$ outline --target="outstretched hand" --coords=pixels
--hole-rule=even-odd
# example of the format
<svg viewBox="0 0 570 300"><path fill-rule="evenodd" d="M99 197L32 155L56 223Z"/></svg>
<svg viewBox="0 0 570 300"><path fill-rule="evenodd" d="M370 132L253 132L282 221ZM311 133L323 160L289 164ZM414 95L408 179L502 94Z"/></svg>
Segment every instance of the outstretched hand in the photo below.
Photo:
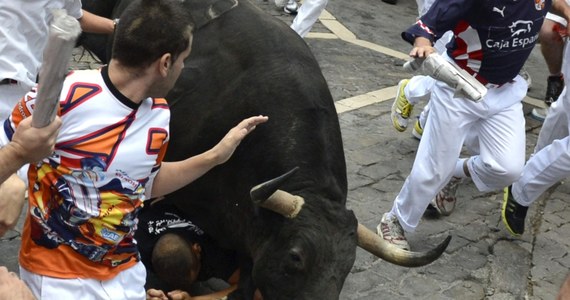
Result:
<svg viewBox="0 0 570 300"><path fill-rule="evenodd" d="M268 117L260 115L261 116L256 116L245 119L236 126L229 131L224 137L212 150L215 155L217 159L218 164L225 163L232 155L237 147L245 137L255 129L257 125L264 123L268 120Z"/></svg>
<svg viewBox="0 0 570 300"><path fill-rule="evenodd" d="M246 119L242 121L228 132L214 147L203 153L193 156L181 161L173 162L163 162L160 170L154 180L152 188L151 197L160 197L177 190L197 179L216 166L225 163L231 157L235 150L244 138L256 128L256 126L267 121L268 116L254 116Z"/></svg>

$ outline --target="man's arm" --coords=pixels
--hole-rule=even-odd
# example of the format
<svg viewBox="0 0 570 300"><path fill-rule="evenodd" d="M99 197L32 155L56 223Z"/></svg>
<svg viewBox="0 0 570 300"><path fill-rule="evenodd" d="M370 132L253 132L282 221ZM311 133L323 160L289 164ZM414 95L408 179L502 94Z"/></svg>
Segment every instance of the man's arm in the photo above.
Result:
<svg viewBox="0 0 570 300"><path fill-rule="evenodd" d="M236 270L230 277L227 282L230 286L224 289L208 294L196 296L191 296L188 292L180 290L174 290L167 293L163 292L162 290L150 289L147 292L147 300L188 300L218 300L223 299L227 296L232 292L237 289L239 280L239 270ZM258 297L254 299L260 299Z"/></svg>
<svg viewBox="0 0 570 300"><path fill-rule="evenodd" d="M59 116L49 125L43 128L35 128L31 126L32 116L21 121L19 125L16 129L11 141L2 148L0 148L0 177L0 183L4 182L8 177L14 173L26 163L34 163L51 154L53 151L58 131L61 124Z"/></svg>
<svg viewBox="0 0 570 300"><path fill-rule="evenodd" d="M19 279L16 274L12 272L8 272L7 268L2 266L0 269L0 294L3 299L13 299L30 300L35 299L31 291L22 280Z"/></svg>
<svg viewBox="0 0 570 300"><path fill-rule="evenodd" d="M411 44L414 44L417 37L423 37L429 40L432 44L446 32L455 28L459 22L472 12L472 7L475 5L479 5L477 0L448 0L444 1L435 1L427 12L413 25L400 34L403 39Z"/></svg>
<svg viewBox="0 0 570 300"><path fill-rule="evenodd" d="M87 11L83 10L83 16L80 18L78 20L82 29L84 32L104 34L113 34L115 27L115 23L113 20L93 14Z"/></svg>
<svg viewBox="0 0 570 300"><path fill-rule="evenodd" d="M214 167L227 161L233 153L242 140L260 124L267 121L269 117L263 116L255 116L241 121L236 127L232 128L220 142L210 150L182 161L174 162L163 162L159 171L155 178L152 186L151 197L154 198L162 196L175 191L192 182Z"/></svg>
<svg viewBox="0 0 570 300"><path fill-rule="evenodd" d="M22 192L22 196L10 197L2 197L0 203L0 237L15 226L24 204L24 199L25 183L14 173L26 163L34 163L51 154L53 150L58 130L61 125L61 121L58 116L51 124L43 128L35 128L31 126L32 117L28 117L21 121L16 129L11 141L2 148L0 148L0 185L2 185L2 191L14 195ZM22 200L14 202L13 198Z"/></svg>

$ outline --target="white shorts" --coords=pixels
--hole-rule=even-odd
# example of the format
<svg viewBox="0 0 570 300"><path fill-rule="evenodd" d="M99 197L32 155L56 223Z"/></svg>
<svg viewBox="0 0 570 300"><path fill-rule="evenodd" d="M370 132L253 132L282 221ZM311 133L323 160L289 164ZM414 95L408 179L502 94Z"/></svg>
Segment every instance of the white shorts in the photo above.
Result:
<svg viewBox="0 0 570 300"><path fill-rule="evenodd" d="M18 84L0 84L0 94L2 97L0 100L0 118L2 122L9 117L16 104L20 101L25 94L30 91L29 87Z"/></svg>
<svg viewBox="0 0 570 300"><path fill-rule="evenodd" d="M71 279L66 279L44 276L32 273L20 267L20 277L28 286L36 298L49 300L53 299L62 300L132 300L142 300L146 299L146 292L144 287L146 279L146 271L142 262L138 262L136 265L121 272L111 280L103 281L92 279L77 278Z"/></svg>

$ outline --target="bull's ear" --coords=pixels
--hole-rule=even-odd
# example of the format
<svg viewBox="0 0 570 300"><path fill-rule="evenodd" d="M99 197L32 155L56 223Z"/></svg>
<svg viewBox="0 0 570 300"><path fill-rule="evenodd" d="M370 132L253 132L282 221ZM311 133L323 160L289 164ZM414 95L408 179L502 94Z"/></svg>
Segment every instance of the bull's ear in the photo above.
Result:
<svg viewBox="0 0 570 300"><path fill-rule="evenodd" d="M252 200L255 204L259 205L264 202L280 188L282 184L292 176L300 167L296 167L280 176L255 186L250 190L250 196Z"/></svg>

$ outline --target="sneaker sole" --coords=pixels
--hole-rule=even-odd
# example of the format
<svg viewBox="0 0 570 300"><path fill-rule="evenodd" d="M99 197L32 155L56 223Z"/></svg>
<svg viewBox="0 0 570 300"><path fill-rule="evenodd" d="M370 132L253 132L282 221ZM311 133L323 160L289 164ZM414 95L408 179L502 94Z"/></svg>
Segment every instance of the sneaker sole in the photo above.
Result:
<svg viewBox="0 0 570 300"><path fill-rule="evenodd" d="M544 116L535 112L535 110L538 108L534 108L531 112L530 115L533 119L538 121L543 122L545 121L546 115L544 115Z"/></svg>
<svg viewBox="0 0 570 300"><path fill-rule="evenodd" d="M298 9L297 9L293 11L294 10L289 10L286 8L284 8L284 12L291 15L296 15L298 13Z"/></svg>
<svg viewBox="0 0 570 300"><path fill-rule="evenodd" d="M397 88L397 92L391 107L391 116L392 124L395 129L400 132L405 132L407 128L407 124L406 126L402 126L398 121L397 112L396 114L397 106L397 100L399 97L401 93L400 85L405 80L402 80L398 83Z"/></svg>
<svg viewBox="0 0 570 300"><path fill-rule="evenodd" d="M413 137L417 139L417 140L421 140L422 136L422 134L421 134L414 128L412 131L412 133Z"/></svg>
<svg viewBox="0 0 570 300"><path fill-rule="evenodd" d="M514 232L508 223L506 217L506 209L508 198L508 187L503 190L503 202L501 212L502 220L506 228L510 234L516 237L518 237L522 235L522 233L518 233Z"/></svg>

